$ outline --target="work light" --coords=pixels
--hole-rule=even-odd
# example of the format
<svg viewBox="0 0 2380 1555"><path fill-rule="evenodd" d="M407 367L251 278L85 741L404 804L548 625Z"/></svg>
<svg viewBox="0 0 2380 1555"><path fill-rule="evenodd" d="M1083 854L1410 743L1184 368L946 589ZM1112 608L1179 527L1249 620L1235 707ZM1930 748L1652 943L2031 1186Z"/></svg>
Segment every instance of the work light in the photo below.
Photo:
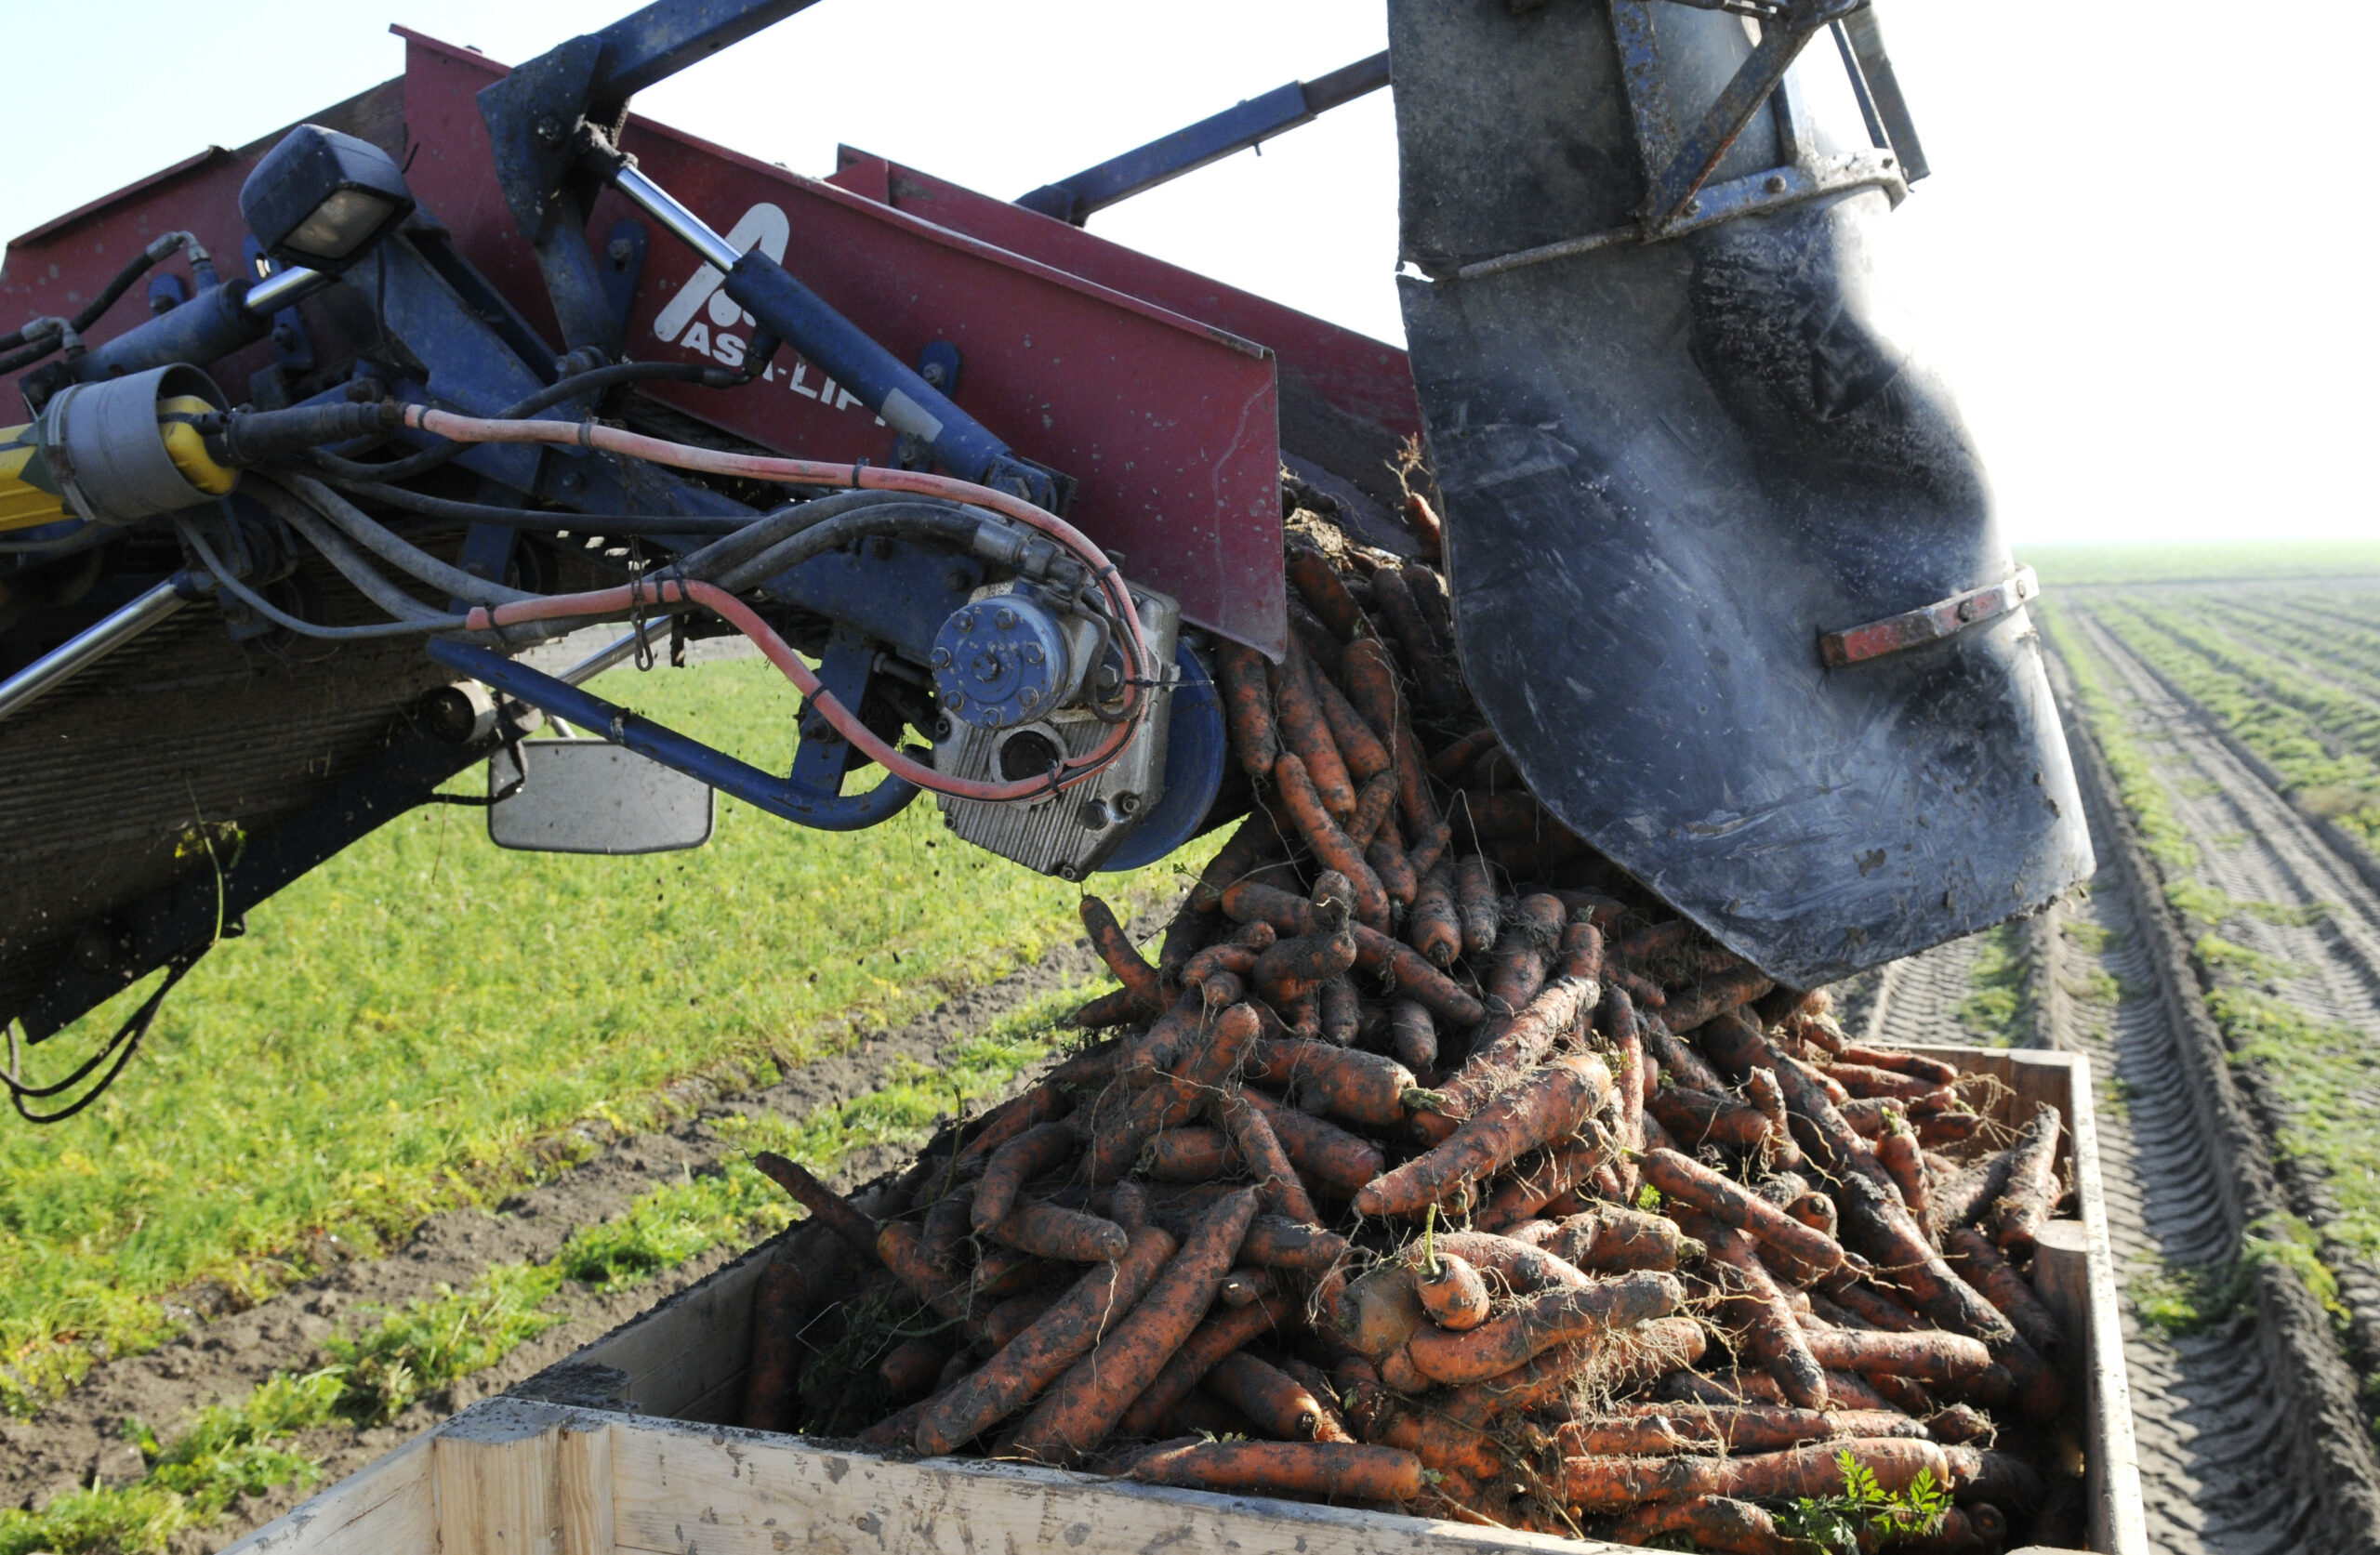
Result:
<svg viewBox="0 0 2380 1555"><path fill-rule="evenodd" d="M396 164L385 152L364 140L317 125L303 125L291 131L258 164L243 187L240 199L243 219L269 254L284 263L334 271L352 261L413 210L415 202Z"/></svg>

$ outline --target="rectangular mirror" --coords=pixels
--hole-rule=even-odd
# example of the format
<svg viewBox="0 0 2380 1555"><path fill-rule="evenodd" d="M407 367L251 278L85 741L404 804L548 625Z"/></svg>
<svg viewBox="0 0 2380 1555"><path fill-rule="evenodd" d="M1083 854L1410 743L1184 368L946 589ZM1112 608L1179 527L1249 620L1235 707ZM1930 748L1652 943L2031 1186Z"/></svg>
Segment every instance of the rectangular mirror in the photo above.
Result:
<svg viewBox="0 0 2380 1555"><path fill-rule="evenodd" d="M495 845L509 850L601 855L628 855L696 848L708 841L714 826L716 796L710 786L611 743L591 737L532 741L498 750L489 760L488 833ZM515 749L526 766L525 774L514 759Z"/></svg>

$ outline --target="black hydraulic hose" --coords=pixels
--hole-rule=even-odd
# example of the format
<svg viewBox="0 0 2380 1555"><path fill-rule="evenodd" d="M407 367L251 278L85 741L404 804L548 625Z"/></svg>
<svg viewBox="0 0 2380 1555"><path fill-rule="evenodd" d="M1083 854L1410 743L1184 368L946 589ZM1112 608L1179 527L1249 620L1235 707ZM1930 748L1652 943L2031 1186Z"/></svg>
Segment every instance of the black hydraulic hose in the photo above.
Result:
<svg viewBox="0 0 2380 1555"><path fill-rule="evenodd" d="M717 536L735 534L760 521L760 516L679 515L675 516L592 514L510 507L430 496L385 482L325 474L326 483L356 495L422 515L466 523L531 530L566 530L591 534Z"/></svg>
<svg viewBox="0 0 2380 1555"><path fill-rule="evenodd" d="M489 607L535 599L536 595L471 574L426 552L384 527L322 483L300 475L284 475L287 494L387 563L443 592L479 605ZM291 516L267 496L268 503L285 519ZM265 496L271 483L259 481L259 496ZM308 535L321 548L317 535Z"/></svg>
<svg viewBox="0 0 2380 1555"><path fill-rule="evenodd" d="M720 573L821 522L858 509L919 500L902 493L848 490L818 497L773 512L729 536L690 553L670 565L661 575L716 582Z"/></svg>
<svg viewBox="0 0 2380 1555"><path fill-rule="evenodd" d="M461 628L468 619L457 615L438 615L406 620L346 626L329 626L308 622L282 611L244 584L226 568L199 532L186 521L177 518L176 525L185 542L198 557L216 583L259 614L284 627L305 637L332 640L360 639L430 634ZM420 609L418 601L406 601Z"/></svg>
<svg viewBox="0 0 2380 1555"><path fill-rule="evenodd" d="M685 363L629 362L613 364L566 377L487 417L496 420L525 419L562 402L622 384L642 381L694 382L715 388L728 388L746 381L721 368ZM354 479L391 481L411 478L444 464L474 445L445 441L389 463L369 464L315 451L311 457L325 470Z"/></svg>
<svg viewBox="0 0 2380 1555"><path fill-rule="evenodd" d="M739 592L787 569L862 537L891 535L932 542L963 550L972 546L981 521L950 505L912 497L899 503L881 505L824 520L707 581L730 592Z"/></svg>
<svg viewBox="0 0 2380 1555"><path fill-rule="evenodd" d="M163 234L126 265L92 300L68 322L76 335L88 330L147 271L164 258L196 240L187 231ZM27 365L56 349L64 338L62 331L43 337L30 355L0 359L0 376ZM25 344L28 325L0 336L0 350L11 350Z"/></svg>

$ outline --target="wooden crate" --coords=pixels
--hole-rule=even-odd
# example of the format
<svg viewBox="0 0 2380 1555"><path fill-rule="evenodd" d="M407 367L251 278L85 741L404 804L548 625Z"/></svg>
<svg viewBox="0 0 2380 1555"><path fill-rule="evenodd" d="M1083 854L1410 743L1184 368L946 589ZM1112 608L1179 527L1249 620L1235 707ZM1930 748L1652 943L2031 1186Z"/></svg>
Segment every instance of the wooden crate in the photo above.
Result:
<svg viewBox="0 0 2380 1555"><path fill-rule="evenodd" d="M1015 1555L1045 1547L1092 1555L1173 1546L1261 1555L1615 1551L1622 1548L1367 1511L1130 1484L1061 1471L956 1457L901 1463L734 1426L747 1357L751 1292L771 1248L758 1250L592 1345L544 1377L545 1399L505 1397L473 1405L234 1546L227 1555L751 1555L795 1550L831 1555ZM2043 1231L2042 1292L2069 1332L2069 1381L2081 1400L2090 1500L2089 1548L2117 1555L2147 1555L2112 1265L2102 1203L2087 1061L2077 1054L1932 1048L1924 1051L2003 1081L2003 1117L2029 1117L2040 1100L2057 1106L2068 1123L2065 1164L2079 1185L2080 1216Z"/></svg>

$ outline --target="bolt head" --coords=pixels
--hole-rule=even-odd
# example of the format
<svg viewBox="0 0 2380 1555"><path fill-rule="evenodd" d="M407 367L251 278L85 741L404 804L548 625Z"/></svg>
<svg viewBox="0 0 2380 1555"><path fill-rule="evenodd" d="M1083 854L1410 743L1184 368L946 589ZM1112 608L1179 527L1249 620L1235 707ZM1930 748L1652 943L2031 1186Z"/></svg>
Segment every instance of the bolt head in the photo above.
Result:
<svg viewBox="0 0 2380 1555"><path fill-rule="evenodd" d="M997 628L1003 631L1012 630L1017 625L1018 617L1012 610L1003 607L995 612L994 621Z"/></svg>
<svg viewBox="0 0 2380 1555"><path fill-rule="evenodd" d="M977 654L971 666L973 675L980 680L988 683L999 679L1004 667L998 657L988 650Z"/></svg>
<svg viewBox="0 0 2380 1555"><path fill-rule="evenodd" d="M613 239L606 247L607 257L616 265L626 265L634 257L634 244L626 238Z"/></svg>
<svg viewBox="0 0 2380 1555"><path fill-rule="evenodd" d="M1020 652L1020 657L1025 664L1038 665L1044 662L1045 656L1043 651L1038 643L1027 642Z"/></svg>
<svg viewBox="0 0 2380 1555"><path fill-rule="evenodd" d="M1765 190L1771 193L1783 193L1788 187L1788 179L1781 174L1773 174L1765 181Z"/></svg>
<svg viewBox="0 0 2380 1555"><path fill-rule="evenodd" d="M972 580L966 572L959 570L952 570L945 578L945 585L955 591L965 590L971 586Z"/></svg>
<svg viewBox="0 0 2380 1555"><path fill-rule="evenodd" d="M1020 702L1023 706L1028 709L1038 705L1040 699L1040 693L1036 688L1027 687L1023 689L1020 694Z"/></svg>
<svg viewBox="0 0 2380 1555"><path fill-rule="evenodd" d="M930 666L937 670L947 666L951 662L951 654L946 648L938 645L932 650L930 656Z"/></svg>
<svg viewBox="0 0 2380 1555"><path fill-rule="evenodd" d="M973 632L977 624L977 613L972 609L960 613L955 624L960 632Z"/></svg>
<svg viewBox="0 0 2380 1555"><path fill-rule="evenodd" d="M959 712L963 710L965 704L963 693L954 692L945 694L944 701L945 707L952 712Z"/></svg>

